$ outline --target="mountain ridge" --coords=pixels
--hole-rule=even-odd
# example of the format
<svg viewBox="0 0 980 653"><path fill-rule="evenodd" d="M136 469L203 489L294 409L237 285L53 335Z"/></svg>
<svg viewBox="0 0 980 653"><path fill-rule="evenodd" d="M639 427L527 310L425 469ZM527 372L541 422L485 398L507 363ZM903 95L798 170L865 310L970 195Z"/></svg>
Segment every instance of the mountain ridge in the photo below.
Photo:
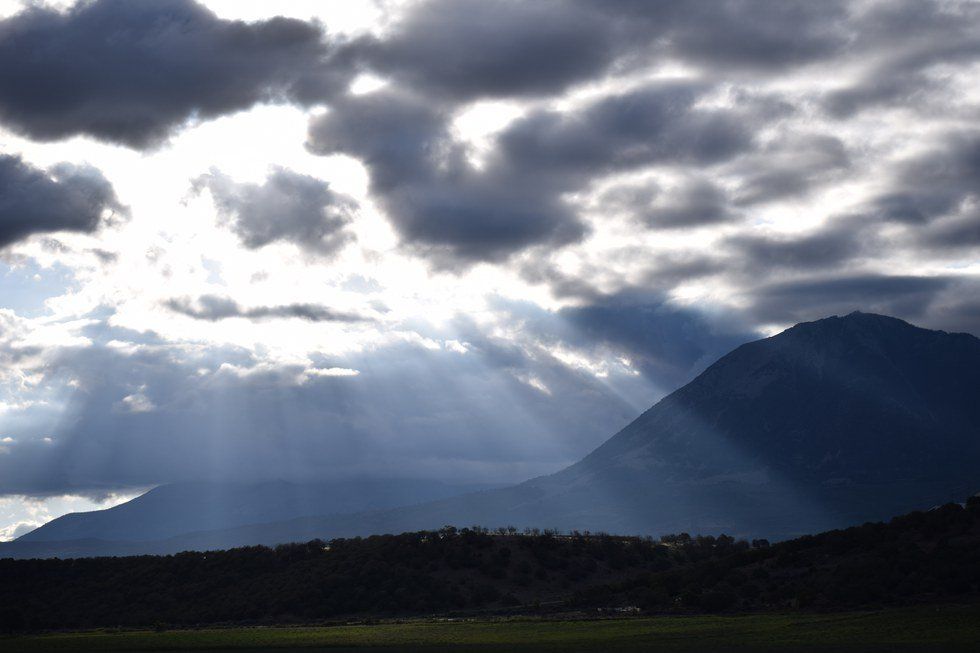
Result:
<svg viewBox="0 0 980 653"><path fill-rule="evenodd" d="M683 531L781 539L881 519L910 510L927 508L977 491L980 482L980 341L973 335L927 330L892 317L857 312L796 325L775 335L741 345L714 363L692 381L668 395L579 461L559 471L514 486L443 499L414 506L298 519L208 532L155 544L160 549L235 547L260 538L263 543L439 528L446 524L556 528L653 535Z"/></svg>
<svg viewBox="0 0 980 653"><path fill-rule="evenodd" d="M421 503L468 492L485 487L477 485L456 486L436 481L408 479L351 479L343 481L295 482L280 480L256 482L200 482L169 484L156 487L130 501L108 509L64 515L18 538L18 542L44 542L78 540L128 541L132 542L160 540L201 531L226 529L316 515L358 512Z"/></svg>

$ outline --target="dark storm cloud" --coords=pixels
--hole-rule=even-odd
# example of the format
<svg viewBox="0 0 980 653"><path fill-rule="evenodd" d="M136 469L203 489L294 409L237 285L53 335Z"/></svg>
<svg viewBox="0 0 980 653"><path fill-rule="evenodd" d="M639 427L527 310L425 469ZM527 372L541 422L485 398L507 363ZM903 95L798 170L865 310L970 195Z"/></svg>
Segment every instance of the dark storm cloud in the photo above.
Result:
<svg viewBox="0 0 980 653"><path fill-rule="evenodd" d="M790 0L779 3L747 0L641 1L578 0L525 3L509 0L432 0L413 5L386 36L361 39L347 47L352 56L382 75L394 78L401 85L457 102L487 97L507 97L549 94L598 77L611 68L627 69L659 60L679 59L711 72L730 71L768 72L792 65L804 64L834 55L847 43L845 4L836 0L817 3Z"/></svg>
<svg viewBox="0 0 980 653"><path fill-rule="evenodd" d="M723 189L708 180L695 178L685 181L678 186L668 190L655 202L645 210L638 213L639 217L651 228L686 228L730 221L738 216L730 209L727 196Z"/></svg>
<svg viewBox="0 0 980 653"><path fill-rule="evenodd" d="M947 81L944 66L955 66L977 62L980 57L980 42L976 35L976 26L980 20L980 6L970 1L924 2L916 0L871 3L865 12L856 12L853 28L855 33L852 54L872 63L864 77L852 85L827 94L823 102L830 114L839 118L848 118L869 108L885 106L919 109L937 101L941 107L945 100L943 91Z"/></svg>
<svg viewBox="0 0 980 653"><path fill-rule="evenodd" d="M908 319L920 319L940 294L952 286L954 277L869 274L858 274L848 276L820 277L763 285L748 292L751 305L748 311L759 322L794 323L836 314L841 315L858 310L896 316Z"/></svg>
<svg viewBox="0 0 980 653"><path fill-rule="evenodd" d="M851 310L869 310L872 304L878 312L905 310L902 316L932 325L923 309L930 297L930 284L941 284L941 279L933 278L917 281L912 277L867 276L825 281L819 277L831 268L857 267L897 253L922 260L933 254L969 253L980 246L980 138L975 131L959 131L936 138L926 150L893 164L880 182L887 190L854 207L851 212L828 217L814 231L790 235L735 234L722 240L719 252L724 255L727 274L733 279L782 278L785 274L816 275L816 281L804 279L783 285L774 281L758 290L760 319L786 321L818 317L823 312L847 313ZM812 311L799 311L809 300L815 303ZM781 316L777 309L782 302L787 309Z"/></svg>
<svg viewBox="0 0 980 653"><path fill-rule="evenodd" d="M616 23L600 11L555 0L541 0L531 3L508 0L435 0L414 5L392 31L381 39L374 37L363 39L350 47L372 68L381 74L394 77L401 85L446 99L461 101L483 97L500 97L554 93L573 83L598 76L620 52L621 38Z"/></svg>
<svg viewBox="0 0 980 653"><path fill-rule="evenodd" d="M525 281L532 284L547 284L553 296L562 299L574 298L578 299L591 298L600 294L593 284L594 280L586 278L586 274L571 274L562 270L551 261L543 258L534 257L529 260L522 262L519 271L521 278ZM589 271L600 272L593 269Z"/></svg>
<svg viewBox="0 0 980 653"><path fill-rule="evenodd" d="M445 112L425 99L404 93L381 92L348 98L311 124L308 148L318 154L345 153L363 160L370 173L372 192L379 198L403 242L448 266L457 261L500 261L515 251L537 244L563 244L581 239L585 228L565 203L516 169L496 166L480 172L467 162L464 149L452 139Z"/></svg>
<svg viewBox="0 0 980 653"><path fill-rule="evenodd" d="M735 196L735 203L745 206L793 197L804 196L816 186L837 180L851 168L851 160L843 141L833 136L822 134L790 134L777 139L734 164L741 178Z"/></svg>
<svg viewBox="0 0 980 653"><path fill-rule="evenodd" d="M895 240L901 245L922 254L969 249L980 246L980 134L974 130L952 132L938 138L924 151L895 164L885 184L891 188L867 201L860 209L864 223L902 227L901 235Z"/></svg>
<svg viewBox="0 0 980 653"><path fill-rule="evenodd" d="M405 244L445 266L504 260L515 252L538 245L560 246L580 240L587 234L572 197L607 175L654 166L668 166L688 178L681 186L635 194L633 210L619 206L653 228L674 228L734 222L760 204L792 199L801 200L855 172L851 145L832 133L817 133L784 121L808 109L794 94L741 87L738 81L778 80L809 65L842 66L860 62L872 73L851 87L808 99L856 107L915 94L928 95L950 85L948 74L934 75L942 66L975 61L978 40L971 37L978 10L963 3L870 3L730 0L685 2L579 1L533 4L510 2L473 3L433 0L412 5L387 35L350 43L347 56L393 81L388 91L373 98L347 98L311 127L310 149L319 153L345 152L368 164L373 187ZM569 111L533 110L498 133L483 168L475 169L447 126L454 112L468 101L486 97L542 96L662 61L698 68L700 82L655 83L629 92L609 95ZM819 266L854 255L839 234L823 233L798 246L788 243L741 243L779 268L811 258ZM950 200L949 188L910 193L906 184L880 199L877 212L938 211ZM972 221L962 220L930 231L930 248L945 238L972 240ZM694 167L718 165L724 186ZM716 108L704 98L727 94L730 108Z"/></svg>
<svg viewBox="0 0 980 653"><path fill-rule="evenodd" d="M624 70L656 60L678 59L713 72L736 69L764 72L833 56L847 39L841 3L767 2L602 2L543 0L539 2L432 0L411 5L401 20L381 37L363 37L347 42L327 43L321 25L279 17L252 23L224 20L192 0L134 3L121 0L81 1L63 13L37 4L0 22L0 118L9 126L38 140L55 140L81 134L142 149L157 145L184 123L246 109L259 102L282 101L304 104L328 102L362 69L371 69L401 86L452 104L485 97L540 96L559 92L576 83L595 81L612 69Z"/></svg>
<svg viewBox="0 0 980 653"><path fill-rule="evenodd" d="M884 105L912 107L923 104L937 91L941 90L943 85L937 80L933 80L918 71L902 72L900 66L894 66L899 70L879 70L871 77L854 86L827 94L824 101L827 111L833 116L840 119L850 118L862 111L871 107Z"/></svg>
<svg viewBox="0 0 980 653"><path fill-rule="evenodd" d="M804 0L786 0L779 2L764 0L699 0L678 3L667 0L651 5L641 0L626 0L626 4L638 9L639 16L646 15L656 24L663 20L659 12L667 8L665 38L668 53L684 60L701 64L710 71L731 70L770 72L780 68L823 60L836 54L847 44L849 34L844 23L848 15L848 3L838 0L827 0L815 3ZM610 10L618 3L612 2Z"/></svg>
<svg viewBox="0 0 980 653"><path fill-rule="evenodd" d="M968 201L976 202L980 196L980 131L949 133L926 152L899 164L897 175L892 181L894 190L878 197L874 202L874 208L878 216L886 220L914 224L926 223L936 218L956 213Z"/></svg>
<svg viewBox="0 0 980 653"><path fill-rule="evenodd" d="M650 226L661 227L686 227L730 221L734 214L729 210L726 195L718 186L705 180L696 180L677 189L662 206L653 207L644 217Z"/></svg>
<svg viewBox="0 0 980 653"><path fill-rule="evenodd" d="M652 180L641 183L616 186L602 193L598 198L593 213L604 214L610 212L619 213L632 217L651 228L687 228L732 221L738 218L738 214L731 210L729 200L724 190L717 185L702 177L689 177L665 189Z"/></svg>
<svg viewBox="0 0 980 653"><path fill-rule="evenodd" d="M530 303L499 299L494 302L494 308L506 314L510 323L547 346L560 346L563 350L582 352L604 361L614 361L620 358L628 359L631 368L639 372L662 393L671 391L690 380L706 366L734 347L756 337L752 328L742 316L732 311L716 312L697 306L684 306L668 300L663 294L644 288L626 288L611 294L593 292L581 297L579 303L551 312Z"/></svg>
<svg viewBox="0 0 980 653"><path fill-rule="evenodd" d="M703 249L698 249L686 252L681 250L673 251L651 257L646 249L641 247L635 247L630 250L628 260L649 262L649 267L641 278L642 282L636 285L641 287L670 288L684 282L711 276L726 271L723 263L710 254L705 253Z"/></svg>
<svg viewBox="0 0 980 653"><path fill-rule="evenodd" d="M980 247L980 204L975 203L961 215L937 222L924 229L918 236L918 244L924 247L932 247L943 250L968 249Z"/></svg>
<svg viewBox="0 0 980 653"><path fill-rule="evenodd" d="M730 272L739 269L753 276L783 271L814 272L842 265L859 258L875 248L878 240L869 225L856 224L854 217L843 217L814 231L800 235L767 236L743 234L732 236L722 241L724 250L732 255Z"/></svg>
<svg viewBox="0 0 980 653"><path fill-rule="evenodd" d="M154 2L131 2L124 0L97 0L79 3L64 12L36 4L0 22L0 122L36 140L55 140L82 134L140 149L156 146L186 121L235 112L265 101L315 101L346 85L347 73L327 64L328 53L320 25L280 17L253 23L223 20L192 0L161 0Z"/></svg>
<svg viewBox="0 0 980 653"><path fill-rule="evenodd" d="M688 251L676 250L664 253L651 253L649 248L639 245L625 247L605 253L599 263L588 263L574 273L565 272L549 258L530 257L522 261L518 271L522 279L531 284L547 284L553 296L562 299L572 299L584 303L601 302L609 293L601 291L600 286L615 287L627 290L631 287L646 288L648 293L653 293L652 289L667 289L683 282L710 276L727 270L723 261L700 251Z"/></svg>
<svg viewBox="0 0 980 653"><path fill-rule="evenodd" d="M669 390L693 378L694 374L736 346L754 338L753 332L744 321L730 314L714 316L696 308L681 307L666 300L663 296L645 291L624 290L614 294L601 297L587 304L561 309L557 315L573 327L579 340L578 345L601 344L618 349L631 359L631 363L653 381L667 384Z"/></svg>
<svg viewBox="0 0 980 653"><path fill-rule="evenodd" d="M516 121L498 136L495 148L482 168L472 166L463 147L451 137L446 110L419 96L391 90L347 98L311 124L308 147L317 154L344 153L361 159L370 170L372 191L381 199L403 242L448 264L503 260L516 251L535 245L560 245L581 239L586 230L562 195L585 188L592 179L610 173L655 164L695 164L706 166L728 159L751 146L752 137L738 112L694 107L704 88L699 84L668 82L609 97L574 112L536 111Z"/></svg>
<svg viewBox="0 0 980 653"><path fill-rule="evenodd" d="M928 328L957 332L965 332L980 336L980 279L975 275L951 275L928 276L863 274L855 274L833 277L812 278L761 286L749 296L753 301L747 312L758 322L791 323L810 320L834 314L841 315L857 310L893 315Z"/></svg>
<svg viewBox="0 0 980 653"><path fill-rule="evenodd" d="M89 166L78 166L65 163L59 164L45 171L29 165L16 156L0 155L0 248L34 234L62 231L93 232L102 224L104 215L108 211L124 212L117 199L112 186L98 170Z"/></svg>
<svg viewBox="0 0 980 653"><path fill-rule="evenodd" d="M752 146L753 132L750 118L732 110L697 107L695 103L711 88L695 82L668 82L655 83L624 93L607 96L581 109L567 112L543 111L534 112L511 125L498 139L500 155L509 163L515 163L527 170L535 170L543 177L575 174L590 177L605 172L625 170L657 163L708 165L729 159Z"/></svg>
<svg viewBox="0 0 980 653"><path fill-rule="evenodd" d="M370 318L354 313L334 310L318 304L298 303L270 306L260 306L245 308L230 298L213 295L201 295L196 301L188 298L177 298L166 301L165 306L176 312L197 319L213 321L239 317L256 320L276 318L296 318L316 322L358 322L369 321Z"/></svg>
<svg viewBox="0 0 980 653"><path fill-rule="evenodd" d="M327 256L334 255L355 236L347 229L358 206L353 199L335 192L322 180L277 167L262 185L235 182L219 171L213 170L195 181L195 189L208 188L218 210L246 246L253 249L278 241L291 242L311 252Z"/></svg>

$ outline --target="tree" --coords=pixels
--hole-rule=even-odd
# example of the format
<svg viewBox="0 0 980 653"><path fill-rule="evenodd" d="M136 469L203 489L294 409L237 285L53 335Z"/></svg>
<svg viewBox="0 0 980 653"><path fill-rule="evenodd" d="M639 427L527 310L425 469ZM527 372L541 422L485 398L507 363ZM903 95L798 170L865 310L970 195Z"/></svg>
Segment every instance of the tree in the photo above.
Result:
<svg viewBox="0 0 980 653"><path fill-rule="evenodd" d="M17 607L0 608L0 633L9 634L18 633L26 630L26 619L21 609Z"/></svg>

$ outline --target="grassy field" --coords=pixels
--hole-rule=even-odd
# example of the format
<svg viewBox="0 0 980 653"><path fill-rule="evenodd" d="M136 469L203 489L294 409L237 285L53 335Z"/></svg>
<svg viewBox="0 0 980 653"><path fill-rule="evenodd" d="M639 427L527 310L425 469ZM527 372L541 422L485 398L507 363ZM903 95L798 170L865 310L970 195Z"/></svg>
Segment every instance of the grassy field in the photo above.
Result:
<svg viewBox="0 0 980 653"><path fill-rule="evenodd" d="M472 650L501 651L945 651L980 651L980 606L908 609L824 615L800 614L670 617L559 621L524 619L489 621L416 621L347 626L288 628L241 628L144 632L85 632L0 639L0 650L9 653L24 651L95 651L289 649L319 648L334 651L380 648L403 651Z"/></svg>

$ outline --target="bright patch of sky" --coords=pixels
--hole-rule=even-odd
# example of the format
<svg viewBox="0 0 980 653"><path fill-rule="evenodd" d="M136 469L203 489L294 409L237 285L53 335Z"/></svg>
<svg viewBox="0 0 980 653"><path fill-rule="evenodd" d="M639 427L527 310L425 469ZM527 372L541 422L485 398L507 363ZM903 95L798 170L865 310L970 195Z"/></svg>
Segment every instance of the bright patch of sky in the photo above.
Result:
<svg viewBox="0 0 980 653"><path fill-rule="evenodd" d="M130 500L142 492L129 492L127 493L113 493L97 498L69 495L49 497L22 497L14 496L0 497L0 536L0 542L15 539L56 518L69 513L107 509ZM0 444L4 439L0 438Z"/></svg>

